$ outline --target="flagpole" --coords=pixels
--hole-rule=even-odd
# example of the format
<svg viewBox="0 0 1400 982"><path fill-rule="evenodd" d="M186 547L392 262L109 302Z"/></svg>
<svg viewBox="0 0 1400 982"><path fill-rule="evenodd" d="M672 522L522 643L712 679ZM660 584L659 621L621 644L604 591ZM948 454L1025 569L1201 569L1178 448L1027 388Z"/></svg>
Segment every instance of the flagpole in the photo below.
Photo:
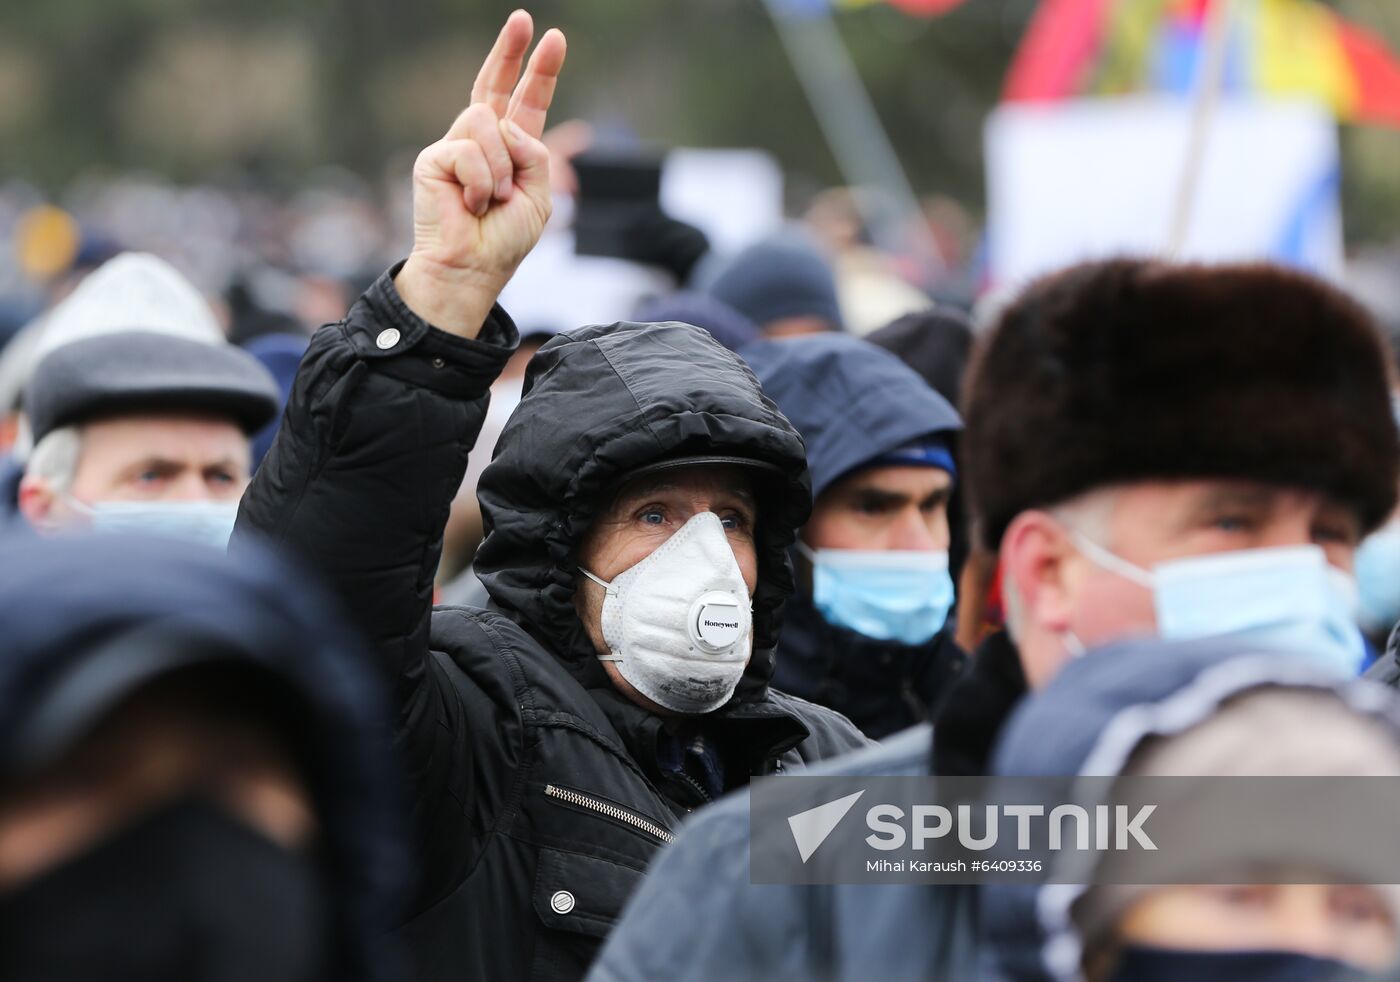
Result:
<svg viewBox="0 0 1400 982"><path fill-rule="evenodd" d="M899 213L911 223L911 242L867 201L856 195L856 203L876 245L898 255L912 244L931 275L943 271L947 265L922 215L918 200L834 21L828 2L821 0L819 9L808 0L799 16L788 13L794 0L764 0L784 49L846 183L853 187L875 187L890 195Z"/></svg>
<svg viewBox="0 0 1400 982"><path fill-rule="evenodd" d="M1208 9L1203 47L1194 83L1193 102L1187 149L1179 182L1165 254L1168 260L1180 259L1189 234L1210 134L1223 89L1233 14L1234 0L1213 0Z"/></svg>

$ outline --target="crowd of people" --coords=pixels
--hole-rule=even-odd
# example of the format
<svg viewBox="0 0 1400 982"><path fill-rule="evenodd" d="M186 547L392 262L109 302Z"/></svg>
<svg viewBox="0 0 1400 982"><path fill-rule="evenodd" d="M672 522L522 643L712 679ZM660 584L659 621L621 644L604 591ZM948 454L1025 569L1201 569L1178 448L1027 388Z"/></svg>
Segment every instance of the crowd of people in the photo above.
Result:
<svg viewBox="0 0 1400 982"><path fill-rule="evenodd" d="M1334 862L1324 829L1305 827L1218 862L1244 885L989 884L787 885L754 882L749 860L789 831L750 823L749 782L770 776L1400 776L1400 645L1386 643L1400 612L1400 441L1393 356L1375 315L1337 286L1285 268L1122 259L1074 265L1025 287L977 327L955 303L937 303L861 242L849 194L826 196L807 223L725 256L697 229L656 210L627 230L636 253L671 285L598 326L515 323L506 303L513 275L542 238L570 164L545 129L567 42L518 11L505 23L461 113L412 167L412 242L385 272L360 274L394 245L344 199L296 233L301 266L279 315L246 290L212 307L195 268L215 251L166 258L99 241L44 283L0 355L0 801L0 978L67 981L593 979L1275 980L1381 978L1400 969L1400 894ZM230 282L233 248L203 266ZM1260 869L1299 871L1299 881L1249 879Z"/></svg>

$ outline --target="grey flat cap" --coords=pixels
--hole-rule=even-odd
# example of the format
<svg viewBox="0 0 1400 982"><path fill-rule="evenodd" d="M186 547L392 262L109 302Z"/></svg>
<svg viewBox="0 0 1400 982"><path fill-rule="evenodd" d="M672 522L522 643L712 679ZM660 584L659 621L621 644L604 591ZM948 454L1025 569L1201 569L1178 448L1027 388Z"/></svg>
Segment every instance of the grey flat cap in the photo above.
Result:
<svg viewBox="0 0 1400 982"><path fill-rule="evenodd" d="M25 408L35 443L54 429L100 417L148 411L184 411L228 416L251 434L273 419L278 406L278 391L273 377L254 357L232 345L203 343L155 331L118 331L73 341L49 352L39 363L25 389Z"/></svg>

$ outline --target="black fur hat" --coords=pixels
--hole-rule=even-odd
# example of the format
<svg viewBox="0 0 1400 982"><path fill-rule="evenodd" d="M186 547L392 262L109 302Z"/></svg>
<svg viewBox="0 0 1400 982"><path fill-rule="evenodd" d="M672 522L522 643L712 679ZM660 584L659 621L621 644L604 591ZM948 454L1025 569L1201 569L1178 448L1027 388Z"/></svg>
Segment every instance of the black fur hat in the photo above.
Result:
<svg viewBox="0 0 1400 982"><path fill-rule="evenodd" d="M984 544L995 550L1015 515L1112 484L1151 478L1239 478L1321 491L1354 508L1367 532L1382 523L1396 503L1400 440L1391 410L1387 356L1370 316L1342 292L1311 276L1263 265L1186 266L1150 261L1117 260L1077 266L1034 283L1008 308L975 353L965 392L965 449L970 498Z"/></svg>

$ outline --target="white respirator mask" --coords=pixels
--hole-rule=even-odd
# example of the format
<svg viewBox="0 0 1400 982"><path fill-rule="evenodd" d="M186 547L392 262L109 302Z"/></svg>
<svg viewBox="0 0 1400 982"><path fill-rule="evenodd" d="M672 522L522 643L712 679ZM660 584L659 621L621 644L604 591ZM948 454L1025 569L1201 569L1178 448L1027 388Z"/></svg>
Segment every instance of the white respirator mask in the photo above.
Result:
<svg viewBox="0 0 1400 982"><path fill-rule="evenodd" d="M696 515L645 558L607 582L580 566L580 572L606 589L602 612L603 637L611 653L598 658L616 663L621 676L643 695L671 712L701 715L723 706L736 690L752 648L752 606L747 587L720 518L711 511Z"/></svg>

